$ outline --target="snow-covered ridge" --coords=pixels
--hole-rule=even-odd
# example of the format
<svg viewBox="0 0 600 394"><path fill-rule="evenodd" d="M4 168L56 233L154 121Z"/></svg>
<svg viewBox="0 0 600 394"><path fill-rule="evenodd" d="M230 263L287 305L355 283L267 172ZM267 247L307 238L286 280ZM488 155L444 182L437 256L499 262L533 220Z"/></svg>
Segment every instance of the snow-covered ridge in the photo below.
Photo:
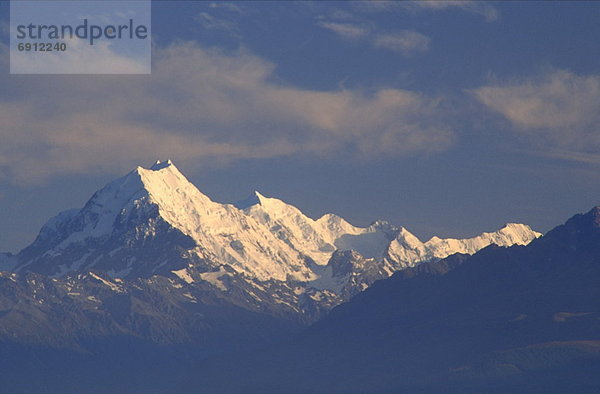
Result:
<svg viewBox="0 0 600 394"><path fill-rule="evenodd" d="M485 232L478 236L472 238L462 239L452 239L454 238L442 239L435 236L423 243L415 236L403 228L397 237L390 243L388 251L391 260L400 262L408 266L412 266L420 262L441 259L456 253L471 254L492 244L505 247L515 245L526 245L534 239L541 236L542 234L533 230L528 225L513 223L508 223L498 231L494 232Z"/></svg>
<svg viewBox="0 0 600 394"><path fill-rule="evenodd" d="M219 275L211 273L218 267L226 265L242 275L262 281L274 280L313 283L330 271L326 269L335 250L353 250L369 261L385 263L385 270L389 272L424 261L445 257L454 253L472 253L492 243L502 246L527 243L541 235L525 225L509 224L496 232L482 234L470 239L442 239L435 237L423 243L407 230L379 221L366 228L353 226L338 215L328 214L316 220L306 216L299 209L276 198L268 198L256 191L243 202L235 205L215 203L187 179L170 160L156 163L149 169L139 167L123 177L109 183L95 194L82 209L65 212L52 219L44 226L34 244L20 253L17 270L37 267L58 276L74 270L98 268L117 276L142 275L151 276L158 269L181 276L188 273L181 268L193 264L203 264L198 278L220 284ZM157 256L146 254L152 246L159 254L169 250L174 253ZM134 269L143 262L145 271Z"/></svg>

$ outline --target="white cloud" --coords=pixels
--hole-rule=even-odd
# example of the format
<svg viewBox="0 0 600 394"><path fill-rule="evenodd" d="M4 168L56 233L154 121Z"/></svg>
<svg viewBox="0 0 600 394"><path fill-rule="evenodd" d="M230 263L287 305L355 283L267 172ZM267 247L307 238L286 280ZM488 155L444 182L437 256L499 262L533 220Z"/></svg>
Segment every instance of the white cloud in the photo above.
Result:
<svg viewBox="0 0 600 394"><path fill-rule="evenodd" d="M561 70L555 70L538 77L512 82L481 87L472 91L475 97L490 109L502 115L515 126L514 131L533 135L554 146L585 150L600 148L600 94L600 76L596 75L584 76Z"/></svg>
<svg viewBox="0 0 600 394"><path fill-rule="evenodd" d="M197 15L196 19L204 29L209 30L219 30L227 32L238 36L239 30L236 23L230 20L225 19L217 17L205 12L201 12L201 13Z"/></svg>
<svg viewBox="0 0 600 394"><path fill-rule="evenodd" d="M237 13L241 13L243 12L242 8L237 5L233 3L221 2L213 2L209 4L209 7L213 9L221 9L225 10L229 12Z"/></svg>
<svg viewBox="0 0 600 394"><path fill-rule="evenodd" d="M349 22L319 21L317 25L335 33L342 38L348 40L367 42L374 47L389 50L407 55L417 52L424 52L428 50L430 38L418 32L410 30L404 30L388 33L384 33L378 32L376 28L365 23Z"/></svg>
<svg viewBox="0 0 600 394"><path fill-rule="evenodd" d="M491 22L496 20L500 17L500 13L498 9L487 2L470 0L445 0L441 1L427 0L418 0L414 1L380 1L358 2L356 6L363 10L376 11L386 11L392 8L397 8L401 7L405 9L416 11L422 10L431 11L439 11L451 9L459 9L471 13L483 16L487 22Z"/></svg>
<svg viewBox="0 0 600 394"><path fill-rule="evenodd" d="M365 37L370 34L369 29L354 23L325 22L319 22L319 26L332 31L344 38L349 39L353 39Z"/></svg>
<svg viewBox="0 0 600 394"><path fill-rule="evenodd" d="M549 150L525 152L543 157L547 157L557 159L582 163L596 165L600 165L600 154L596 153L589 153L576 151L572 151L563 149L551 149Z"/></svg>
<svg viewBox="0 0 600 394"><path fill-rule="evenodd" d="M590 76L581 76L565 71L555 71L541 77L509 84L481 87L473 91L476 97L484 104L507 117L514 124L523 128L557 128L584 127L597 121L597 110L600 103L600 78L594 75Z"/></svg>
<svg viewBox="0 0 600 394"><path fill-rule="evenodd" d="M364 159L441 151L453 144L454 134L441 117L439 99L400 89L382 89L371 93L355 90L317 91L276 84L272 81L274 65L244 51L229 53L205 49L191 43L180 43L166 48L157 48L154 54L153 74L145 76L2 76L0 96L0 173L23 182L34 182L48 176L64 173L116 172L159 158L169 157L195 165L213 165L239 159L276 157L289 154L316 155L332 155L341 150L352 150Z"/></svg>
<svg viewBox="0 0 600 394"><path fill-rule="evenodd" d="M415 31L406 30L395 33L389 34L382 34L375 37L374 42L374 46L387 49L406 54L413 52L423 52L428 50L430 39L426 36Z"/></svg>
<svg viewBox="0 0 600 394"><path fill-rule="evenodd" d="M204 30L212 30L225 32L238 39L242 38L238 24L241 16L242 17L246 10L242 8L241 4L237 5L233 3L221 2L213 2L208 4L208 8L207 10L196 15L195 19Z"/></svg>

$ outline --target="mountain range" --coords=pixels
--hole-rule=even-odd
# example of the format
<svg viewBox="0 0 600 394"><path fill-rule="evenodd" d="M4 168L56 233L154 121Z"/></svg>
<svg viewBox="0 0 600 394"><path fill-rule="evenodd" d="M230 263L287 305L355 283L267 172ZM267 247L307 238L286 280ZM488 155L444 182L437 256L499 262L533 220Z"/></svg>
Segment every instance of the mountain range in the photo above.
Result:
<svg viewBox="0 0 600 394"><path fill-rule="evenodd" d="M186 179L171 161L157 161L150 169L138 168L107 185L93 195L83 208L62 212L46 223L33 243L14 256L5 255L0 262L1 269L19 275L36 273L52 279L55 285L70 281L80 286L82 278L94 278L112 292L129 294L128 285L132 282L154 283L161 282L169 283L170 289L191 301L195 301L197 289L248 310L306 323L318 319L321 315L378 280L386 278L397 271L427 261L435 261L455 253L471 254L493 243L500 246L523 245L541 235L525 225L510 223L498 231L467 239L442 239L434 237L424 243L404 228L379 220L365 228L355 227L339 216L328 214L316 220L309 218L298 209L278 199L265 197L256 191L244 201L233 205L214 202ZM79 292L67 291L74 300L82 299L86 303L98 294L88 294L86 287Z"/></svg>
<svg viewBox="0 0 600 394"><path fill-rule="evenodd" d="M582 365L582 376L591 379L586 371L595 371L598 342L598 262L600 258L600 208L573 218L544 236L523 224L509 223L497 231L466 239L431 238L424 243L404 228L379 220L366 227L356 227L332 213L313 220L292 205L256 192L237 204L222 204L211 200L186 179L171 161L157 162L150 169L139 167L99 189L82 208L63 212L46 222L33 243L15 255L0 254L0 368L13 378L5 385L10 392L40 391L44 386L51 392L119 392L194 392L245 392L440 392L444 386L485 390L497 382L512 393L533 373L549 385L549 373L560 377L561 365ZM114 385L97 385L98 380L109 379Z"/></svg>
<svg viewBox="0 0 600 394"><path fill-rule="evenodd" d="M593 393L600 387L600 206L585 214L578 214L528 245L503 248L492 245L472 255L456 254L440 261L424 263L398 272L357 295L290 340L259 353L248 354L246 358L201 364L205 387L223 392L266 393L534 393ZM200 381L192 376L182 388L188 389Z"/></svg>

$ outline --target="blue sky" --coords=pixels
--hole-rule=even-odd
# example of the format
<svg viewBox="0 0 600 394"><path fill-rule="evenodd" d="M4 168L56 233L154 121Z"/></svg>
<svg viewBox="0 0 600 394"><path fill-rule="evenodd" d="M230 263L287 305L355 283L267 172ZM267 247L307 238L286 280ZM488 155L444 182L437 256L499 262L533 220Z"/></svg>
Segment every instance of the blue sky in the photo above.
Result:
<svg viewBox="0 0 600 394"><path fill-rule="evenodd" d="M425 240L433 235L462 237L496 229L505 223L517 220L544 232L573 214L600 204L600 43L600 4L595 2L220 2L153 2L153 67L151 75L55 76L8 75L7 49L8 3L0 2L0 164L0 250L16 251L33 240L42 223L61 210L80 206L105 183L139 165L148 166L157 159L171 158L206 195L222 203L240 200L255 189L293 204L314 218L331 211L360 226L379 218L404 226Z"/></svg>

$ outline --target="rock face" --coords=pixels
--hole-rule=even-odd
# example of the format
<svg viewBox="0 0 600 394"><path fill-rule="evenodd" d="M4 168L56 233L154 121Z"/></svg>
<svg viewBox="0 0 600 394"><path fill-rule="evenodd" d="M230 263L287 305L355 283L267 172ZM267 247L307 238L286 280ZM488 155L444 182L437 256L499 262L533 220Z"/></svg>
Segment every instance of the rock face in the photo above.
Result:
<svg viewBox="0 0 600 394"><path fill-rule="evenodd" d="M246 300L235 294L225 299L212 291L209 283L200 283L193 286L164 276L126 281L93 273L69 275L61 278L52 278L36 273L19 274L3 272L0 276L0 336L4 342L9 339L22 344L74 349L79 349L80 341L95 338L128 337L144 340L160 345L191 344L205 350L231 349L257 342L259 338L266 335L279 338L297 329L298 325L269 315L279 313L278 309L265 303L253 308L245 304Z"/></svg>
<svg viewBox="0 0 600 394"><path fill-rule="evenodd" d="M508 224L499 231L464 240L435 238L423 243L405 229L380 221L361 229L330 213L314 221L294 207L278 199L266 197L256 192L243 202L233 205L214 202L192 185L170 161L160 162L148 169L139 167L96 192L83 208L60 213L45 224L34 242L15 256L0 255L0 270L6 271L0 279L0 305L4 305L0 317L5 336L30 341L71 341L75 338L98 335L132 335L158 343L195 342L208 332L215 333L219 324L236 326L240 319L256 319L255 328L265 324L264 319L285 322L293 327L313 322L330 309L397 271L428 261L435 261L457 252L472 253L493 243L502 246L526 244L541 235L523 224ZM57 329L52 322L62 319L65 305L70 305L70 320L60 324L74 329ZM48 322L44 335L36 337L33 316ZM16 326L32 326L20 333ZM226 314L214 312L217 304Z"/></svg>

